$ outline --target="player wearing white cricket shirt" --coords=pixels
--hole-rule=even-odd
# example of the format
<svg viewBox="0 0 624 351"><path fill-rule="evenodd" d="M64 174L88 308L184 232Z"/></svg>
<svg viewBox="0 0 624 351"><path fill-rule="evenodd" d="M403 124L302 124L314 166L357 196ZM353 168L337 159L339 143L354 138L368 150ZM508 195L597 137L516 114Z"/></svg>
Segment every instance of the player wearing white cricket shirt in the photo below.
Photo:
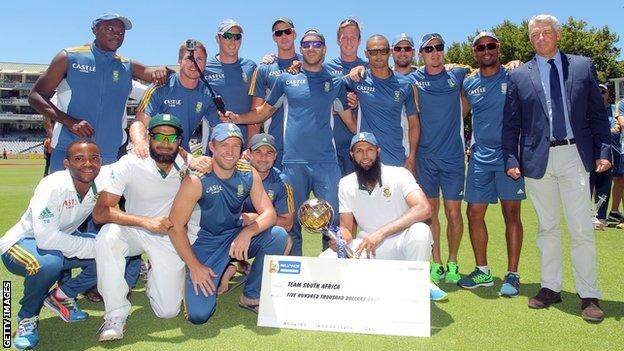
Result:
<svg viewBox="0 0 624 351"><path fill-rule="evenodd" d="M174 198L186 173L186 164L178 152L181 138L182 126L178 118L167 114L159 114L151 118L148 128L150 136L150 157L142 159L132 154L128 154L111 166L110 184L103 190L93 213L94 221L107 224L102 227L96 246L96 258L98 274L98 288L104 300L105 308L104 322L99 337L100 341L114 340L123 338L126 322L131 306L127 298L128 286L124 278L125 257L138 255L145 252L150 256L151 269L148 274L147 292L153 312L160 318L173 318L179 313L182 298L184 277L184 265L170 241L167 232L171 227L171 223L167 217ZM115 208L122 194L126 197L126 212L121 212Z"/></svg>
<svg viewBox="0 0 624 351"><path fill-rule="evenodd" d="M351 143L351 156L355 171L341 179L339 185L339 197L340 229L343 238L349 243L355 231L355 222L362 229L350 245L358 257L365 251L367 258L373 258L394 260L429 261L433 241L429 226L424 223L431 215L432 211L424 193L416 182L412 174L404 167L388 166L381 163L380 156L381 150L374 135L368 132L360 132L353 137ZM447 294L430 282L430 295L432 300L443 300ZM335 242L329 244L335 249ZM327 256L327 251L321 256Z"/></svg>
<svg viewBox="0 0 624 351"><path fill-rule="evenodd" d="M18 325L14 340L14 346L18 349L32 349L39 343L38 316L44 303L67 322L75 322L84 320L89 316L80 309L74 300L78 293L82 293L95 284L96 274L94 258L95 246L94 234L82 233L76 230L88 216L94 207L98 192L103 186L102 176L98 176L101 165L100 151L97 145L89 139L77 139L68 145L64 166L66 170L56 172L42 179L36 188L28 208L19 222L8 231L0 240L0 250L3 263L9 272L24 277L24 295L20 302L21 307L18 313ZM59 277L62 270L83 267L82 272L48 293Z"/></svg>

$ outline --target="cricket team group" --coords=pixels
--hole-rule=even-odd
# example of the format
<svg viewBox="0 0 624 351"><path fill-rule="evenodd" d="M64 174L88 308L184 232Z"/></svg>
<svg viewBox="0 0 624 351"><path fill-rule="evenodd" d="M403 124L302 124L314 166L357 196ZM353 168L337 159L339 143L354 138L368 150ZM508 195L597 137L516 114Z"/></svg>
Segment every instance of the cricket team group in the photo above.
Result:
<svg viewBox="0 0 624 351"><path fill-rule="evenodd" d="M468 289L495 285L487 260L488 229L484 220L488 204L501 203L509 263L500 290L501 297L519 297L521 286L518 266L522 243L521 202L529 193L538 218L537 243L540 255L541 289L527 304L532 308L544 308L561 301L563 263L559 208L562 201L568 228L572 266L582 319L594 322L602 321L588 172L611 172L611 135L607 113L591 59L558 51L562 31L556 16L538 15L529 20L529 39L536 52L531 61L500 64L500 40L492 32L481 32L473 39L472 52L479 69L444 62L445 42L440 33L425 33L418 42L404 32L391 40L379 34L362 39L359 22L351 17L340 21L334 37L314 29L298 30L291 19L282 16L269 23L277 52L264 56L259 64L238 56L245 33L242 25L231 18L220 22L215 37L219 52L210 55L202 42L186 39L178 49L179 73L164 67L149 67L116 54L132 24L126 17L110 12L92 21L93 43L61 50L31 90L28 103L45 117L45 125L51 139L51 173L40 181L21 220L0 239L1 260L11 273L25 278L13 346L29 350L39 344L38 317L44 305L66 322L84 321L88 316L77 304L77 295L88 293L104 302L105 314L98 341L123 339L131 309L130 296L142 266L147 266L146 294L157 318L175 318L183 306L186 319L195 324L206 323L215 311L217 296L227 291L230 278L239 270L248 277L239 300L239 307L258 313L264 255L302 255L302 235L295 211L312 194L335 208L333 223L341 229L338 240L323 239L322 257L341 257L346 244L360 259L431 261L430 298L436 301L448 298L438 284L452 283ZM461 200L466 201L469 231L476 262L474 271L461 276L456 260L463 231ZM439 209L444 208L448 249L446 264L441 257ZM126 129L126 103L129 96L140 99L134 122ZM198 125L202 128L203 155L191 151L190 139ZM463 119L471 110L473 131L470 147L464 147ZM325 61L327 45L337 40L341 56ZM358 47L365 40L364 58L358 56ZM425 64L421 67L412 66L415 58ZM144 252L149 264L141 263Z"/></svg>

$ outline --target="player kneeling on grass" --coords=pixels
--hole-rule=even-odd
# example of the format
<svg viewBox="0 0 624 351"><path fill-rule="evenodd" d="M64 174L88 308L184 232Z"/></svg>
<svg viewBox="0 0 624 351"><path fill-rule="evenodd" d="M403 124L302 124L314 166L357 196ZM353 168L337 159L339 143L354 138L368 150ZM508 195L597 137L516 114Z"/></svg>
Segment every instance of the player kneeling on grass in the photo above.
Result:
<svg viewBox="0 0 624 351"><path fill-rule="evenodd" d="M340 180L339 187L340 230L343 237L358 256L365 254L366 258L373 258L391 260L429 261L433 241L430 228L423 222L431 216L432 212L425 195L410 172L402 167L388 166L381 163L380 158L381 150L374 135L368 132L361 132L353 137L351 143L351 156L355 171ZM447 294L430 282L430 298L437 301L445 299ZM362 230L355 240L351 241L356 230L355 220ZM328 248L320 257L336 257ZM335 242L330 242L331 249L335 250Z"/></svg>
<svg viewBox="0 0 624 351"><path fill-rule="evenodd" d="M38 318L41 308L44 304L61 317L66 322L84 321L89 315L78 308L75 299L78 294L84 292L96 283L95 244L95 234L80 232L76 230L92 211L96 202L98 191L102 186L102 176L98 176L101 166L100 150L94 142L88 139L78 139L69 144L64 162L65 170L56 172L42 179L36 188L28 208L19 222L0 239L0 249L3 263L11 273L24 277L24 295L20 302L21 307L18 313L18 326L14 340L14 346L18 349L32 349L39 343L38 328ZM58 279L62 270L82 267L81 273L49 292L49 290Z"/></svg>
<svg viewBox="0 0 624 351"><path fill-rule="evenodd" d="M255 257L242 295L239 301L239 307L258 312L263 262L265 255L280 255L284 253L288 235L284 229L274 225L276 221L276 213L262 185L262 181L258 173L249 166L238 163L242 151L243 139L241 131L235 124L223 123L217 125L213 130L209 147L213 154L212 172L199 177L191 175L184 180L175 200L169 217L173 226L170 232L171 241L187 265L184 300L188 320L195 324L204 324L215 311L216 299L216 287L231 257L240 260L246 260L251 257ZM197 203L201 209L200 229L196 240L192 246L187 237L187 223ZM259 215L252 222L244 227L241 217L243 205L248 197L253 205Z"/></svg>

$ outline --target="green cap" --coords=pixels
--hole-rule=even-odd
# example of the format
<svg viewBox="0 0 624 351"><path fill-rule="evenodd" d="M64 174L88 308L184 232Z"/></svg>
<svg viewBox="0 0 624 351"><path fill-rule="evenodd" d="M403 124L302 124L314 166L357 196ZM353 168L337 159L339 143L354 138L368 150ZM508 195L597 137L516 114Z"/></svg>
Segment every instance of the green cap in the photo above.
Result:
<svg viewBox="0 0 624 351"><path fill-rule="evenodd" d="M152 129L159 126L171 126L177 129L181 134L183 130L182 125L180 121L176 116L169 114L157 114L151 118L147 129L151 132Z"/></svg>

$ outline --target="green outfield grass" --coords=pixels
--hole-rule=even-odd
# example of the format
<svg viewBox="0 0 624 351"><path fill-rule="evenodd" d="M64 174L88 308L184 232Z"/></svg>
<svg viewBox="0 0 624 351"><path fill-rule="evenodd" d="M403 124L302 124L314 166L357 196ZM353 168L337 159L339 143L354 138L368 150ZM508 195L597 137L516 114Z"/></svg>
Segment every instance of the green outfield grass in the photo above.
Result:
<svg viewBox="0 0 624 351"><path fill-rule="evenodd" d="M102 321L103 305L81 300L81 306L92 316L85 322L71 325L63 322L44 308L40 317L40 350L89 350L118 348L124 350L334 350L460 350L546 349L551 350L621 350L624 344L624 280L621 263L624 253L624 230L612 229L596 233L597 238L601 288L603 292L602 306L608 317L599 325L585 323L580 317L580 301L575 293L569 261L569 251L565 239L565 280L562 294L563 302L546 310L532 310L527 307L527 299L539 290L539 262L535 242L536 218L529 201L523 203L522 215L525 235L520 264L521 284L521 296L514 299L500 298L497 293L506 270L506 251L504 237L504 227L499 206L491 206L487 216L490 231L489 262L496 278L494 287L471 291L460 289L456 286L442 283L441 287L450 293L448 302L431 304L432 338L395 337L303 331L256 327L256 314L238 308L237 300L242 290L239 288L219 299L217 312L206 325L196 326L184 321L182 316L167 321L154 317L144 292L143 284L132 293L133 307L126 336L122 341L103 344L96 342L96 333ZM0 233L4 233L17 222L27 205L34 188L41 177L43 165L42 160L0 160ZM11 275L2 265L0 272L2 279L12 281L12 299L13 329L22 293L22 278ZM467 275L473 268L474 262L465 219L464 234L459 258L460 272ZM321 237L306 233L304 240L304 252L311 257L319 252ZM442 243L443 251L447 245L443 238Z"/></svg>

